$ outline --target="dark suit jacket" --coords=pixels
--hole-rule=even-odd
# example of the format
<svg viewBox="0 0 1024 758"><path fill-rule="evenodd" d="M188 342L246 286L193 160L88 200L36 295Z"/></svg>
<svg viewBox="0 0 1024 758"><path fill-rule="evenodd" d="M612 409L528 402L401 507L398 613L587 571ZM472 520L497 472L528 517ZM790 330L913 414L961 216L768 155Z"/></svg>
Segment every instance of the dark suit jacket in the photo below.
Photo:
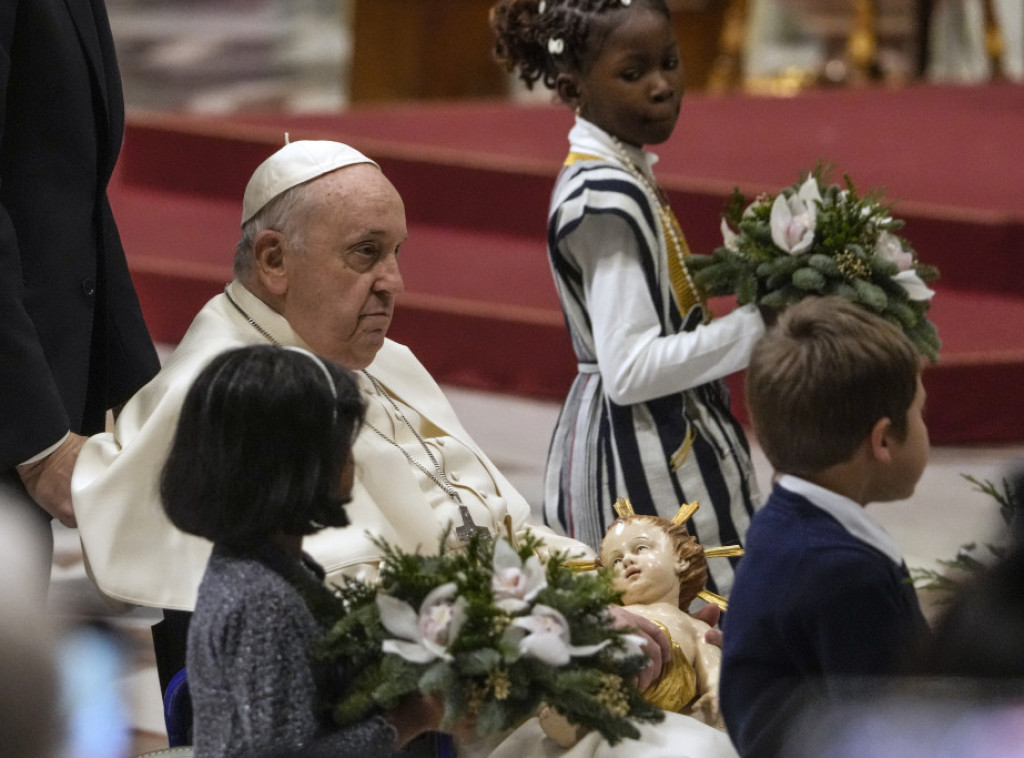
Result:
<svg viewBox="0 0 1024 758"><path fill-rule="evenodd" d="M112 39L103 0L4 0L0 5L0 409L0 471L7 470L57 441L67 429L86 434L101 430L105 410L124 401L159 368L141 313L106 194L106 186L118 156L124 128L123 98Z"/></svg>
<svg viewBox="0 0 1024 758"><path fill-rule="evenodd" d="M916 644L925 636L927 627L906 568L848 533L833 517L800 496L776 485L765 505L751 521L723 625L723 656L720 683L720 705L731 738L743 758L785 755L779 751L790 719L808 702L821 706L822 697L838 697L851 680L893 674L911 660Z"/></svg>

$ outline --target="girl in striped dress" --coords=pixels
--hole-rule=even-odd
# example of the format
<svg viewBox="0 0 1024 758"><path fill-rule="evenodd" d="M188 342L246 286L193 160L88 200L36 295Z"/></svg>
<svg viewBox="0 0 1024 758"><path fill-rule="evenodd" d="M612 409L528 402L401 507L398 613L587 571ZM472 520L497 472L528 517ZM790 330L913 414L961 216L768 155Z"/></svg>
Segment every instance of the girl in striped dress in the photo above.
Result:
<svg viewBox="0 0 1024 758"><path fill-rule="evenodd" d="M723 377L746 366L752 346L765 329L763 319L755 306L746 306L713 320L687 269L688 248L681 229L651 171L657 158L642 147L667 141L676 125L683 91L679 51L665 0L502 0L491 9L497 56L530 87L539 80L577 113L569 135L570 151L553 190L547 230L550 262L579 367L551 442L545 482L545 521L596 548L615 515L612 506L617 497L629 497L636 512L670 518L683 502L699 501L701 507L691 523L692 534L706 547L740 542L754 508L760 504L746 440L730 409ZM709 579L708 588L724 594L732 584L732 565L722 560Z"/></svg>

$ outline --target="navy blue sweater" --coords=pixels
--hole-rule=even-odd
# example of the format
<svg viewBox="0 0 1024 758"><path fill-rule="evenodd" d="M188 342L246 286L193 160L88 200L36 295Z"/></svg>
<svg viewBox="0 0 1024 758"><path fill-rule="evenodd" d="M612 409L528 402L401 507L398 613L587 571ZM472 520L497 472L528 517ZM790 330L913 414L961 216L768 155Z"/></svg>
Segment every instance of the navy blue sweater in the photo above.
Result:
<svg viewBox="0 0 1024 758"><path fill-rule="evenodd" d="M874 676L895 673L927 628L906 568L849 534L834 518L805 499L776 485L766 505L755 515L746 538L746 553L740 562L723 626L724 644L719 699L728 730L741 756L775 756L787 721L793 713L795 696L809 683L828 689L829 678Z"/></svg>

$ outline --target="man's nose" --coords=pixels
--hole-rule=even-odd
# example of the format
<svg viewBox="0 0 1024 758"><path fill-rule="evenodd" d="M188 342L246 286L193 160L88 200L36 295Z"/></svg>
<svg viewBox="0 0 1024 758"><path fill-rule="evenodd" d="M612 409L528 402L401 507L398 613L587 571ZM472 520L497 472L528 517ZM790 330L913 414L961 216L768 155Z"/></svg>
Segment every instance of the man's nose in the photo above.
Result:
<svg viewBox="0 0 1024 758"><path fill-rule="evenodd" d="M375 285L375 289L382 292L386 292L393 295L401 294L404 290L404 281L401 274L397 256L392 255L380 262L380 267Z"/></svg>

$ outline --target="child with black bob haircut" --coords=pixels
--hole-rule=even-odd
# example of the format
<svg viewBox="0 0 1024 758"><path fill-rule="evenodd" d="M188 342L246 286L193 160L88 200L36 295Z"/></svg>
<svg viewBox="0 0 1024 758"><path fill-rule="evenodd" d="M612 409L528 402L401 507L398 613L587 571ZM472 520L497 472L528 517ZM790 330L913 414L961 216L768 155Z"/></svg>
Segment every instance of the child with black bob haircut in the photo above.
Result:
<svg viewBox="0 0 1024 758"><path fill-rule="evenodd" d="M914 647L927 629L909 574L894 540L864 511L867 504L909 498L926 465L930 443L922 415L925 393L921 381L921 357L901 330L861 307L840 298L810 298L788 308L754 348L747 374L747 399L755 432L777 476L766 505L753 518L725 620L720 702L730 735L742 756L776 756L797 697L826 695L852 678L888 675L909 663Z"/></svg>
<svg viewBox="0 0 1024 758"><path fill-rule="evenodd" d="M329 698L344 672L324 668L311 659L310 643L323 632L330 619L317 614L329 599L322 569L301 551L303 538L323 528L348 524L344 509L353 483L352 443L362 423L364 410L356 380L349 372L300 348L253 346L225 352L205 367L187 394L160 484L164 507L171 522L180 529L215 543L200 588L188 635L187 668L194 715L194 755L198 758L219 758L301 748L311 755L386 756L417 734L440 723L440 705L417 697L395 712L343 728L335 727L319 709L320 698Z"/></svg>

